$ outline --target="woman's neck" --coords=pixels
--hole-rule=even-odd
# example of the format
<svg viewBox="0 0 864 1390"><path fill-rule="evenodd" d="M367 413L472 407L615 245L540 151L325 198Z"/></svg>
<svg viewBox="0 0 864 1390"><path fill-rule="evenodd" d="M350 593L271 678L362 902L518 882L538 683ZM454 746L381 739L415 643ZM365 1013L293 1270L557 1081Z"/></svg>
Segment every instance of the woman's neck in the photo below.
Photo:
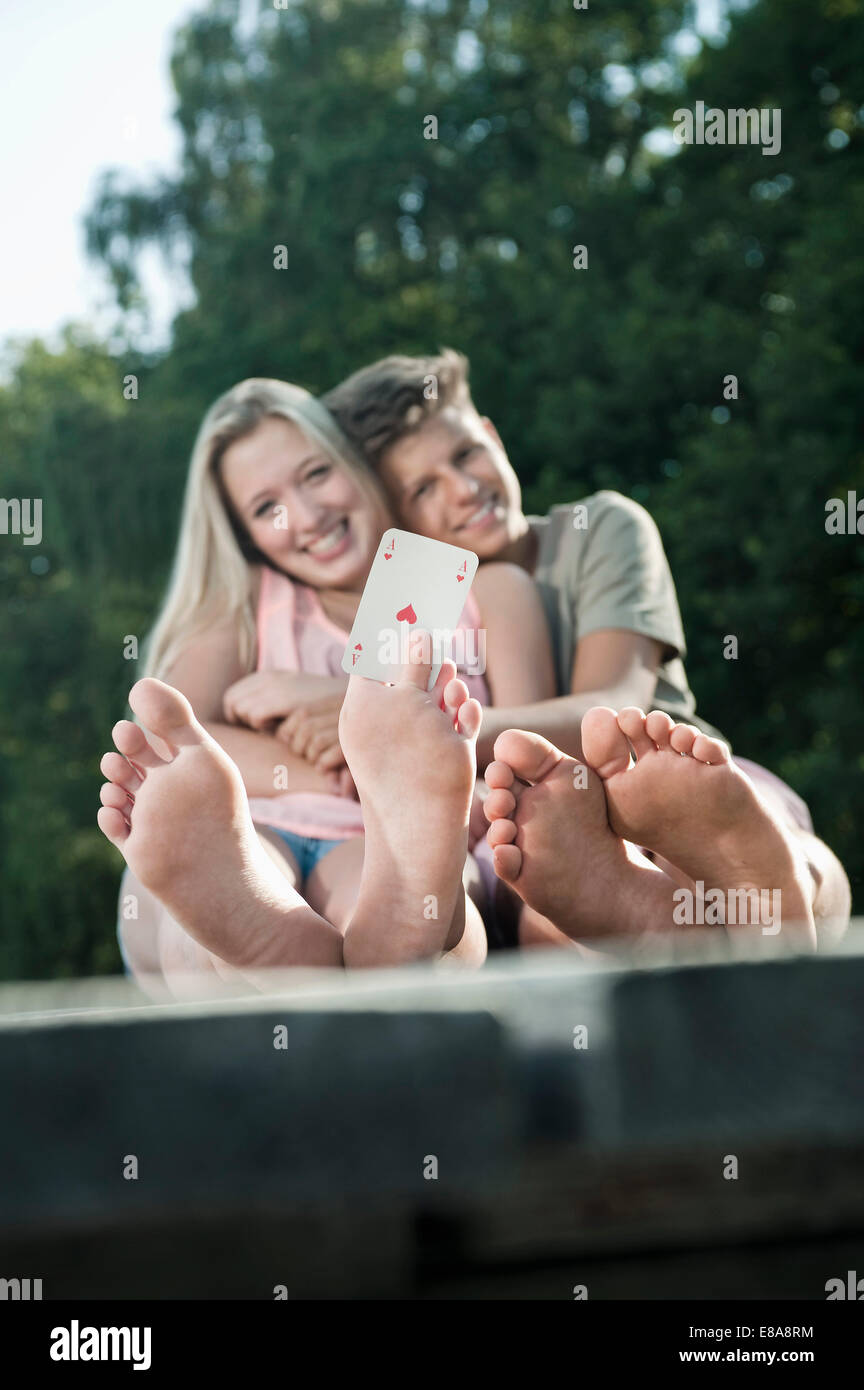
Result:
<svg viewBox="0 0 864 1390"><path fill-rule="evenodd" d="M358 609L362 591L333 590L319 589L318 594L319 600L326 615L335 625L349 631L352 626Z"/></svg>

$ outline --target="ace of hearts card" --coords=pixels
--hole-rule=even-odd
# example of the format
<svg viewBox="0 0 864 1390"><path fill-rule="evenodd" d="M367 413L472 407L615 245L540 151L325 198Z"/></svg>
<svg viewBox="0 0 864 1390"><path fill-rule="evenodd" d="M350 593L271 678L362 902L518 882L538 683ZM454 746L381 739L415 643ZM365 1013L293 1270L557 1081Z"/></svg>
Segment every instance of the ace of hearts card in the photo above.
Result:
<svg viewBox="0 0 864 1390"><path fill-rule="evenodd" d="M398 529L385 531L369 573L342 662L343 670L387 683L395 682L399 667L406 662L410 635L415 629L429 633L432 640L432 671L428 688L435 684L442 660L450 654L450 642L459 622L479 561L473 552Z"/></svg>

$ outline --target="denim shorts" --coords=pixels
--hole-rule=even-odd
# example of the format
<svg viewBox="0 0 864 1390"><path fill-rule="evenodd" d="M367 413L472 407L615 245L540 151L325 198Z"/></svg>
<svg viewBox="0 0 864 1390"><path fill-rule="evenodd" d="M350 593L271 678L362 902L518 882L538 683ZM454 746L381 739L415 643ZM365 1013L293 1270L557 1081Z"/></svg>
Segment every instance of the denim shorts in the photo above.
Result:
<svg viewBox="0 0 864 1390"><path fill-rule="evenodd" d="M302 881L306 879L311 872L327 853L345 841L341 839L322 839L304 836L273 826L267 827L276 833L286 844L297 862Z"/></svg>

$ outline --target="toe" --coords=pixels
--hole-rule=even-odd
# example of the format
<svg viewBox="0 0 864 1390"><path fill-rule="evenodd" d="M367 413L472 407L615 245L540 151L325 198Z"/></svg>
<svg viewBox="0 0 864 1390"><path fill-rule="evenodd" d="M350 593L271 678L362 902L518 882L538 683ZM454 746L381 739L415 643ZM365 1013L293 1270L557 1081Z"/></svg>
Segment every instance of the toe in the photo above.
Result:
<svg viewBox="0 0 864 1390"><path fill-rule="evenodd" d="M441 663L437 678L431 690L437 694L441 705L445 703L445 692L448 685L453 682L457 675L456 664L449 658L445 658ZM418 658L410 663L413 665L421 664L418 659L423 653L422 644L419 640L416 646L411 646L410 650L413 657ZM429 669L431 675L431 663Z"/></svg>
<svg viewBox="0 0 864 1390"><path fill-rule="evenodd" d="M151 746L143 730L131 721L123 719L116 724L112 731L112 739L120 753L137 765L144 768L152 768L164 766L164 761Z"/></svg>
<svg viewBox="0 0 864 1390"><path fill-rule="evenodd" d="M100 829L107 839L120 849L130 833L130 828L120 811L113 808L107 808L102 806L97 814L97 822Z"/></svg>
<svg viewBox="0 0 864 1390"><path fill-rule="evenodd" d="M105 778L130 792L134 793L143 783L143 779L127 760L117 752L112 751L103 755L100 764L100 770Z"/></svg>
<svg viewBox="0 0 864 1390"><path fill-rule="evenodd" d="M131 812L134 803L132 797L120 786L112 782L104 783L100 790L100 800L103 806L119 810L127 818Z"/></svg>
<svg viewBox="0 0 864 1390"><path fill-rule="evenodd" d="M521 871L522 863L522 854L520 849L514 845L502 845L494 849L493 860L496 875L505 882L511 883L517 880Z"/></svg>
<svg viewBox="0 0 864 1390"><path fill-rule="evenodd" d="M646 716L645 723L646 732L653 741L657 748L662 750L669 749L671 732L674 726L674 722L666 712L654 710Z"/></svg>
<svg viewBox="0 0 864 1390"><path fill-rule="evenodd" d="M466 685L462 679L452 678L444 685L442 694L443 698L443 708L451 719L455 723L460 708L470 696Z"/></svg>
<svg viewBox="0 0 864 1390"><path fill-rule="evenodd" d="M488 764L483 778L490 789L511 788L515 780L512 769L505 763L496 759Z"/></svg>
<svg viewBox="0 0 864 1390"><path fill-rule="evenodd" d="M703 763L715 764L729 762L729 751L728 744L698 732L692 747L692 756Z"/></svg>
<svg viewBox="0 0 864 1390"><path fill-rule="evenodd" d="M458 709L456 723L459 734L468 739L474 739L479 732L482 722L483 714L482 707L476 699L472 697L465 700Z"/></svg>
<svg viewBox="0 0 864 1390"><path fill-rule="evenodd" d="M648 734L645 727L646 716L643 710L637 707L627 707L619 712L618 721L619 728L623 731L632 746L637 759L655 751L655 744Z"/></svg>
<svg viewBox="0 0 864 1390"><path fill-rule="evenodd" d="M676 723L670 734L670 747L678 753L688 755L692 752L694 741L699 734L699 730L691 725Z"/></svg>
<svg viewBox="0 0 864 1390"><path fill-rule="evenodd" d="M495 757L506 763L515 775L523 781L532 784L542 780L559 764L565 755L546 739L537 734L520 730L508 729L497 737L494 747Z"/></svg>
<svg viewBox="0 0 864 1390"><path fill-rule="evenodd" d="M487 832L487 841L493 849L500 845L509 844L515 840L517 829L515 822L506 818L502 818L493 822Z"/></svg>
<svg viewBox="0 0 864 1390"><path fill-rule="evenodd" d="M502 789L497 789L489 792L483 804L485 814L490 823L498 819L505 818L511 816L516 807L516 798L510 790Z"/></svg>
<svg viewBox="0 0 864 1390"><path fill-rule="evenodd" d="M425 691L429 690L432 667L431 657L432 651L431 635L423 630L416 629L410 633L408 641L408 662L398 668L394 683L398 686L409 686ZM455 673L455 666L445 661L441 666L438 677L433 687L440 702L443 692L443 688Z"/></svg>
<svg viewBox="0 0 864 1390"><path fill-rule="evenodd" d="M208 736L196 719L190 703L181 692L155 678L147 677L136 683L130 692L129 704L146 728L151 731L171 749L177 746L208 742Z"/></svg>
<svg viewBox="0 0 864 1390"><path fill-rule="evenodd" d="M583 717L581 724L581 738L583 753L588 765L593 768L603 780L621 772L626 771L630 762L630 751L627 739L619 726L616 710L606 707L591 707Z"/></svg>

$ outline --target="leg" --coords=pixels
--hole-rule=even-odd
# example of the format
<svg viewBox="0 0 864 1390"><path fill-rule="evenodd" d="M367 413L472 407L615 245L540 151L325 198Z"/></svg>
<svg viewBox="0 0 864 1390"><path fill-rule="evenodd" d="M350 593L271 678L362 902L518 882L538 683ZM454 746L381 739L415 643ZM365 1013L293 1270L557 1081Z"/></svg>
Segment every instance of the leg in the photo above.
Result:
<svg viewBox="0 0 864 1390"><path fill-rule="evenodd" d="M227 963L196 942L126 867L121 886L121 903L134 907L136 916L121 926L124 946L136 983L156 1002L212 996L214 984L224 983L236 986L243 983L243 977ZM285 844L266 827L256 827L261 846L290 884L299 886L299 873L296 862Z"/></svg>
<svg viewBox="0 0 864 1390"><path fill-rule="evenodd" d="M304 895L311 906L322 916L344 934L356 905L362 876L365 846L363 837L358 836L339 845L326 854L314 867L304 886ZM483 885L474 858L469 854L463 872L463 883L466 899L466 911L471 917L470 936L475 938L478 929L486 934L482 922ZM457 946L459 940L454 940L452 945Z"/></svg>
<svg viewBox="0 0 864 1390"><path fill-rule="evenodd" d="M426 692L431 667L412 660L394 686L352 676L340 718L340 741L360 795L365 827L365 859L359 892L345 932L345 964L369 966L438 957L447 950L464 963L480 964L485 956L485 931L473 905L467 911L462 879L467 853L468 823L476 766L476 738L483 712L447 660L432 691Z"/></svg>
<svg viewBox="0 0 864 1390"><path fill-rule="evenodd" d="M154 1002L170 1002L174 997L169 989L160 963L159 946L160 923L165 911L155 897L141 885L127 865L122 876L119 899L118 935L121 939L126 960L136 983Z"/></svg>
<svg viewBox="0 0 864 1390"><path fill-rule="evenodd" d="M800 841L814 885L813 910L818 941L828 943L839 940L845 933L851 914L851 891L848 878L840 862L828 846L815 835L808 807L781 779L757 763L736 757L733 762L749 776L762 800L772 806L777 816Z"/></svg>
<svg viewBox="0 0 864 1390"><path fill-rule="evenodd" d="M304 894L312 907L344 935L356 900L363 869L365 844L363 836L357 836L341 843L327 853L313 868L304 885Z"/></svg>
<svg viewBox="0 0 864 1390"><path fill-rule="evenodd" d="M811 833L799 831L800 840L814 884L813 911L818 943L831 944L841 939L847 930L851 915L851 888L844 868L830 847Z"/></svg>
<svg viewBox="0 0 864 1390"><path fill-rule="evenodd" d="M122 720L115 730L116 753L106 753L101 766L111 785L103 790L99 826L122 853L139 882L155 896L172 919L203 948L256 984L259 972L278 967L342 964L342 946L340 934L306 904L255 835L240 774L230 759L198 723L185 696L160 682L147 678L136 685L129 697L133 708L167 751L167 758L158 753L138 726Z"/></svg>
<svg viewBox="0 0 864 1390"><path fill-rule="evenodd" d="M553 923L527 904L523 902L519 916L518 937L520 949L556 949L580 950L578 943L559 930Z"/></svg>

